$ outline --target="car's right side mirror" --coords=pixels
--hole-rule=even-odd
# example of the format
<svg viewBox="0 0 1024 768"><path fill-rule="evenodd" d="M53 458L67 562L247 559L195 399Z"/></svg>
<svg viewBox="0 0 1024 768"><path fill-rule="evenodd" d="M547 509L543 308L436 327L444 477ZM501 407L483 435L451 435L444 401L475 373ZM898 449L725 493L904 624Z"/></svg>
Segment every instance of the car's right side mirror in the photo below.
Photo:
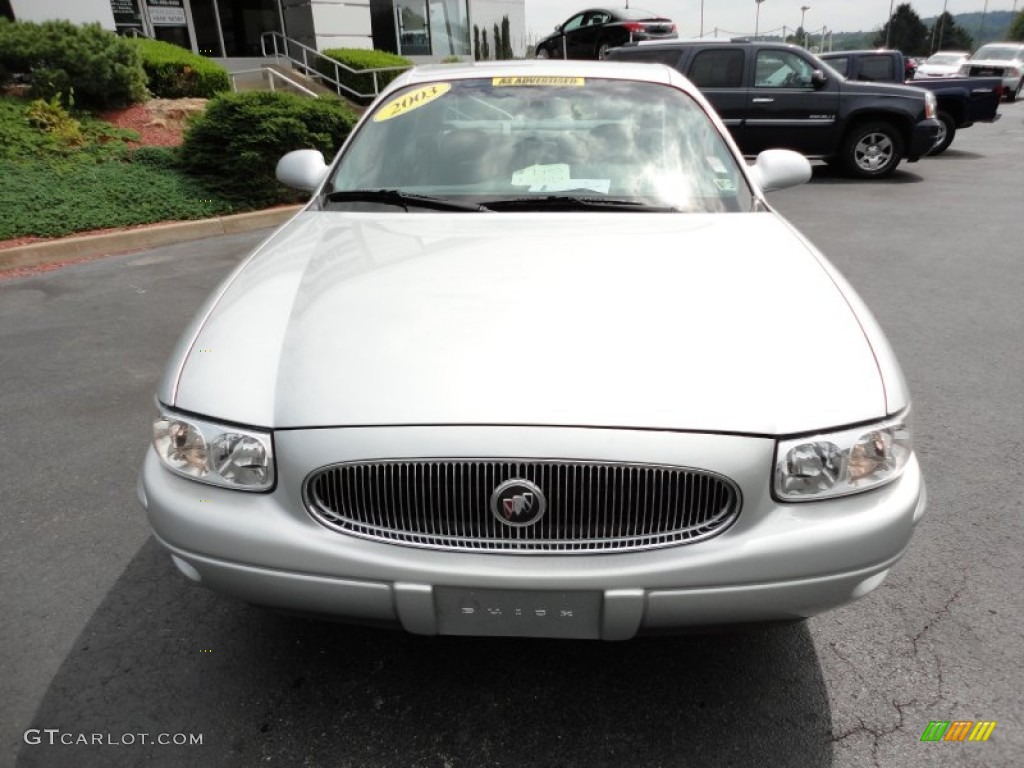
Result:
<svg viewBox="0 0 1024 768"><path fill-rule="evenodd" d="M758 155L754 164L750 169L751 174L762 190L767 192L794 186L807 182L812 177L812 171L810 163L805 156L795 151L783 149L770 149L762 152Z"/></svg>
<svg viewBox="0 0 1024 768"><path fill-rule="evenodd" d="M825 85L829 80L823 70L819 69L814 69L811 74L811 81L814 88L819 89Z"/></svg>

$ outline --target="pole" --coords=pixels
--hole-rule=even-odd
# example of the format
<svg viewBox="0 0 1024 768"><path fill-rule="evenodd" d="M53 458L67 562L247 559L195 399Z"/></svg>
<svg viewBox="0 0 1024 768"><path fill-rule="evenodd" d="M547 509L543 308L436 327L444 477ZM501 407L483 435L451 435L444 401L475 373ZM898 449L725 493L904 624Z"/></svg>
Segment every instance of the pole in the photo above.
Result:
<svg viewBox="0 0 1024 768"><path fill-rule="evenodd" d="M981 21L978 34L979 44L983 43L982 36L984 28L985 19L987 12L988 0L985 0Z"/></svg>
<svg viewBox="0 0 1024 768"><path fill-rule="evenodd" d="M805 17L806 11L810 9L810 6L806 5L801 6L801 16L800 29L803 34L803 47L807 49L807 36L804 25L805 21Z"/></svg>
<svg viewBox="0 0 1024 768"><path fill-rule="evenodd" d="M704 0L701 0L700 11L700 37L703 38L704 34Z"/></svg>
<svg viewBox="0 0 1024 768"><path fill-rule="evenodd" d="M890 0L889 18L888 18L886 26L886 37L885 48L889 49L891 38L892 21L894 0Z"/></svg>
<svg viewBox="0 0 1024 768"><path fill-rule="evenodd" d="M755 0L756 6L755 29L754 39L756 40L758 38L759 30L759 20L760 4L765 0Z"/></svg>

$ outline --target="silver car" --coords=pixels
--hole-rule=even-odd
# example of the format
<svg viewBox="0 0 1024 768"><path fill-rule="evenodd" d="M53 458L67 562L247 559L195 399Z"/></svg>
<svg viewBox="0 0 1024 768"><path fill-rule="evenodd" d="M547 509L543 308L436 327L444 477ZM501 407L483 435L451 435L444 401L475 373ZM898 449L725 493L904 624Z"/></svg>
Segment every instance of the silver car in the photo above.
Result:
<svg viewBox="0 0 1024 768"><path fill-rule="evenodd" d="M247 601L310 614L397 625L413 633L627 639L641 632L801 619L862 597L878 587L905 551L925 507L925 488L911 442L910 395L892 351L875 319L836 269L767 204L765 191L808 180L808 160L784 149L765 151L748 167L709 104L683 76L663 65L569 61L430 66L402 74L363 117L332 164L310 149L289 154L278 165L279 179L314 192L308 207L259 246L213 294L184 334L159 389L156 419L138 490L156 536L188 579Z"/></svg>
<svg viewBox="0 0 1024 768"><path fill-rule="evenodd" d="M994 76L1002 78L1007 101L1014 102L1024 89L1024 43L1014 42L999 42L986 44L973 53L970 58L961 65L960 74L964 76Z"/></svg>

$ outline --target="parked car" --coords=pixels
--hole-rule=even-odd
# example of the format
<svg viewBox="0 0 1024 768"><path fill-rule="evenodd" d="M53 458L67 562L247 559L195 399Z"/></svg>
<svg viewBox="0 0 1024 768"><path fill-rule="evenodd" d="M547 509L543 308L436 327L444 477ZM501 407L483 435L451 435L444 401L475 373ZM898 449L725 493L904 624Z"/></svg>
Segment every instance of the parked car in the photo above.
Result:
<svg viewBox="0 0 1024 768"><path fill-rule="evenodd" d="M556 26L554 33L538 42L535 49L535 57L543 59L551 58L574 59L600 59L608 49L631 41L669 39L677 37L676 25L669 19L635 8L591 9L577 13L561 25Z"/></svg>
<svg viewBox="0 0 1024 768"><path fill-rule="evenodd" d="M915 79L944 78L951 78L959 76L961 66L969 57L969 52L961 51L940 51L927 58L916 70Z"/></svg>
<svg viewBox="0 0 1024 768"><path fill-rule="evenodd" d="M960 74L969 77L1001 77L1005 90L1007 101L1014 102L1024 88L1024 43L1012 42L988 43L979 49L960 67Z"/></svg>
<svg viewBox="0 0 1024 768"><path fill-rule="evenodd" d="M862 597L877 587L906 550L925 505L925 489L910 437L910 392L878 323L834 267L770 207L764 192L808 180L810 163L794 151L768 150L748 167L707 100L679 74L664 66L577 62L514 62L426 67L402 74L367 111L330 167L314 149L290 153L277 165L280 180L315 193L308 206L266 241L215 291L181 339L158 393L158 413L138 488L156 536L189 579L255 603L354 620L393 623L415 633L625 639L642 632L734 623L799 619Z"/></svg>
<svg viewBox="0 0 1024 768"><path fill-rule="evenodd" d="M697 85L719 113L745 155L752 156L767 148L784 147L840 166L851 175L862 178L882 178L892 173L901 161L915 162L934 148L940 128L934 96L908 86L847 81L807 51L796 46L762 41L704 39L632 44L607 51L606 58L621 61L665 63L679 71Z"/></svg>
<svg viewBox="0 0 1024 768"><path fill-rule="evenodd" d="M978 122L993 122L999 119L998 109L1002 98L1003 86L1000 78L986 77L969 78L915 79L908 84L928 90L936 96L937 116L941 127L931 155L941 154L950 146L958 129L967 128ZM905 71L905 58L899 50L876 49L869 50L822 53L820 58L849 79L873 82L901 82L900 73Z"/></svg>

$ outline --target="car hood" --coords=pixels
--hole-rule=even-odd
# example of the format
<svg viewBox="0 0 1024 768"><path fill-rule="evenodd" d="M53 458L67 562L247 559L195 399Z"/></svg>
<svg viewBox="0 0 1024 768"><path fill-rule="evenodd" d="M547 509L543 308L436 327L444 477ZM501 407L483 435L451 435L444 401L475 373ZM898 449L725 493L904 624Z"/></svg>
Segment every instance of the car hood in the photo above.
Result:
<svg viewBox="0 0 1024 768"><path fill-rule="evenodd" d="M163 386L161 400L185 410L222 420L267 427L444 424L578 425L774 434L793 433L879 418L886 413L885 393L875 354L891 354L884 340L873 349L861 325L874 322L824 259L783 220L775 214L364 214L309 211L298 215L249 259L212 298L184 338Z"/></svg>

